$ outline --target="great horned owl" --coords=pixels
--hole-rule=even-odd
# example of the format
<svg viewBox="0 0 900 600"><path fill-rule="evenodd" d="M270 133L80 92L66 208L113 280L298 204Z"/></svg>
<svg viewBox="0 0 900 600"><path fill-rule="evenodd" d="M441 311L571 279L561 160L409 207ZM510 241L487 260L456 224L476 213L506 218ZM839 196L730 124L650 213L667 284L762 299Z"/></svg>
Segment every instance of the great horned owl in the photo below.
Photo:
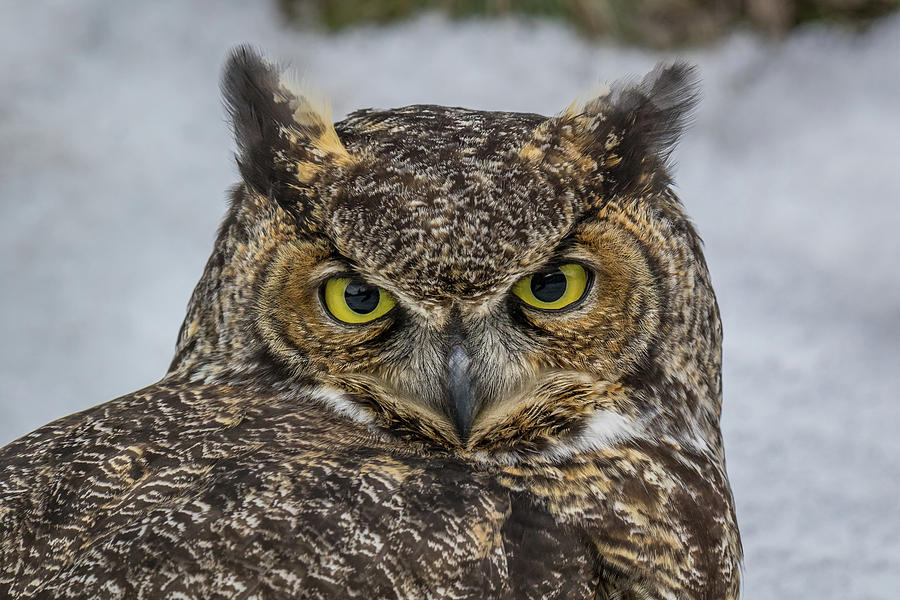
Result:
<svg viewBox="0 0 900 600"><path fill-rule="evenodd" d="M699 239L671 188L667 159L696 98L693 69L681 64L659 67L639 83L625 84L553 117L430 106L358 111L338 123L285 82L284 72L242 47L228 63L222 84L235 128L241 176L209 262L190 302L169 373L157 384L43 427L0 450L0 596L16 598L148 598L733 599L739 596L740 543L719 431L721 325Z"/></svg>

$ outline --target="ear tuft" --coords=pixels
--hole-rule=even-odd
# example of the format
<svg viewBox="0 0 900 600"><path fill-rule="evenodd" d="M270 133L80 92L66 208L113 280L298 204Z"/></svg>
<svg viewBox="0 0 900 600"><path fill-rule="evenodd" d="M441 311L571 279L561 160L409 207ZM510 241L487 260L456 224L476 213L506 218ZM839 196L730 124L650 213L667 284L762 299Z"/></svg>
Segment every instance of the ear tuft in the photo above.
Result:
<svg viewBox="0 0 900 600"><path fill-rule="evenodd" d="M667 161L699 99L697 73L695 67L679 62L669 65L660 65L639 82L618 82L609 91L585 103L574 103L558 116L549 119L540 125L519 153L523 159L554 169L564 169L591 195L600 190L604 198L619 194L639 194L649 191L661 191L671 183Z"/></svg>
<svg viewBox="0 0 900 600"><path fill-rule="evenodd" d="M261 194L271 196L284 205L292 205L298 201L296 191L310 193L309 186L327 168L348 163L350 157L334 130L327 107L315 105L306 94L291 88L287 71L270 63L249 46L239 46L233 50L225 66L221 86L227 109L232 121L238 150L237 161L245 182Z"/></svg>
<svg viewBox="0 0 900 600"><path fill-rule="evenodd" d="M644 152L651 153L665 161L679 140L683 131L689 123L693 112L699 101L699 78L697 68L682 61L669 64L660 64L637 84L621 83L614 85L608 97L600 100L613 109L613 120L624 121L625 135L638 138Z"/></svg>
<svg viewBox="0 0 900 600"><path fill-rule="evenodd" d="M278 88L278 72L249 46L239 46L233 50L225 66L221 86L227 110L232 122L237 148L237 162L246 183L267 196L273 186L271 167L273 155L283 144L278 131L290 121L290 110L286 103L276 101L275 92Z"/></svg>

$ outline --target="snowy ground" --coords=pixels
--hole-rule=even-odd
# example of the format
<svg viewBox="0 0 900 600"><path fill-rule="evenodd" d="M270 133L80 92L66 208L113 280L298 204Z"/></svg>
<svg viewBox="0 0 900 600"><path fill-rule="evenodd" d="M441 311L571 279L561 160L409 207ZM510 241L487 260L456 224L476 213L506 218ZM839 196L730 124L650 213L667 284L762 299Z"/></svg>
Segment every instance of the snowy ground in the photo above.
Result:
<svg viewBox="0 0 900 600"><path fill-rule="evenodd" d="M21 2L0 0L0 401L0 445L50 420L154 382L166 369L186 301L206 259L235 169L217 86L218 70L230 45L247 40L293 62L331 98L338 117L354 108L423 102L554 113L604 80L645 71L664 55L587 43L559 25L516 22L450 24L433 16L390 29L363 29L332 37L285 31L260 3L211 1L129 3L111 0ZM725 429L728 462L746 549L746 598L895 599L900 593L900 266L900 16L859 37L820 28L800 32L781 44L739 34L713 48L684 53L702 67L706 95L695 125L678 151L680 192L703 237L726 324Z"/></svg>

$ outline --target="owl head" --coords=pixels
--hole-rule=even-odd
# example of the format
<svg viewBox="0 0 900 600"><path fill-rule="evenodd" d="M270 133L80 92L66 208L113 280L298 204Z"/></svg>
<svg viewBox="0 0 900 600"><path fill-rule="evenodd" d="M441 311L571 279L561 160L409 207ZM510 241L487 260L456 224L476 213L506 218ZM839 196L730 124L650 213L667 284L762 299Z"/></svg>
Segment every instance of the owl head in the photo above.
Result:
<svg viewBox="0 0 900 600"><path fill-rule="evenodd" d="M712 440L719 434L721 323L698 238L673 191L667 160L696 100L694 69L681 63L659 67L639 82L616 84L607 94L570 106L555 117L421 105L388 110L361 110L334 124L326 110L291 85L284 72L247 48L238 48L226 67L222 86L235 130L241 179L181 331L171 376L276 389L366 423L380 435L474 456L512 458L544 453L559 455L642 434L652 423L656 435Z"/></svg>

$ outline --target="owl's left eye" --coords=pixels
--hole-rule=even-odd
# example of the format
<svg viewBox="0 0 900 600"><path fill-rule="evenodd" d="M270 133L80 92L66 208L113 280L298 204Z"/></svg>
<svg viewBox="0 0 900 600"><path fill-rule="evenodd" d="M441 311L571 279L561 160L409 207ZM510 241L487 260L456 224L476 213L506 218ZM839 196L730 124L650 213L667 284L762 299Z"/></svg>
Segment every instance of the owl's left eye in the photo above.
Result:
<svg viewBox="0 0 900 600"><path fill-rule="evenodd" d="M591 279L591 274L581 265L574 263L569 263L527 276L516 283L512 288L512 292L523 301L526 305L547 311L557 311L573 305L584 297Z"/></svg>
<svg viewBox="0 0 900 600"><path fill-rule="evenodd" d="M384 290L347 277L335 277L328 280L325 284L323 292L324 304L331 315L341 322L352 324L361 324L370 322L384 315L394 307L395 301L392 295Z"/></svg>

